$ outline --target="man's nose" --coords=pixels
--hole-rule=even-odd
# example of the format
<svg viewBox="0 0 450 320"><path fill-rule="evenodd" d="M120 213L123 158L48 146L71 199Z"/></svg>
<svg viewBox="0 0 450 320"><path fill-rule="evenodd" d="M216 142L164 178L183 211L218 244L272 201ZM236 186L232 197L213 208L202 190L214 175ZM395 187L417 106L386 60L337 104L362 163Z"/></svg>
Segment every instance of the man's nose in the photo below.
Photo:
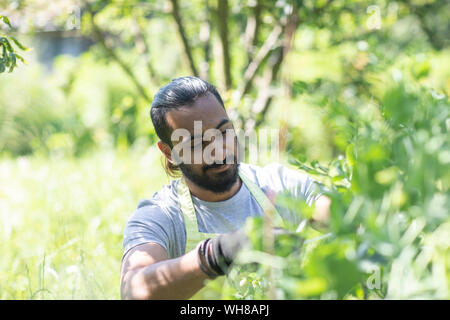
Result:
<svg viewBox="0 0 450 320"><path fill-rule="evenodd" d="M225 163L227 152L226 142L221 136L219 137L214 137L212 141L211 140L212 148L211 155L213 163L214 162L221 163Z"/></svg>

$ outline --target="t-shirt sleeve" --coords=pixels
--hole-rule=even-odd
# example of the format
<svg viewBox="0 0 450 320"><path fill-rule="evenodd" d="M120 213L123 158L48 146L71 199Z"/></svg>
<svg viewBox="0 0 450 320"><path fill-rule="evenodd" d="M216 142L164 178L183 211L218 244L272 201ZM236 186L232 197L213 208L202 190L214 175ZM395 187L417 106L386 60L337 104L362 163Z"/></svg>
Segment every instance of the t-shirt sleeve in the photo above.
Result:
<svg viewBox="0 0 450 320"><path fill-rule="evenodd" d="M171 222L169 218L159 206L153 202L146 200L147 201L142 201L126 223L123 234L123 249L124 247L123 258L129 250L138 245L145 243L153 242L162 246L170 256L170 235L168 234Z"/></svg>
<svg viewBox="0 0 450 320"><path fill-rule="evenodd" d="M310 205L322 195L327 190L320 183L312 178L307 174L302 172L277 163L264 166L264 171L268 173L268 184L273 187L275 192L289 192L293 197L302 198Z"/></svg>
<svg viewBox="0 0 450 320"><path fill-rule="evenodd" d="M270 188L277 193L288 195L293 197L296 199L303 199L309 207L326 191L326 188L307 174L302 172L277 163L264 166L264 171L268 173L267 178L267 183ZM297 224L299 222L298 215L293 212L289 212L289 219L294 219Z"/></svg>

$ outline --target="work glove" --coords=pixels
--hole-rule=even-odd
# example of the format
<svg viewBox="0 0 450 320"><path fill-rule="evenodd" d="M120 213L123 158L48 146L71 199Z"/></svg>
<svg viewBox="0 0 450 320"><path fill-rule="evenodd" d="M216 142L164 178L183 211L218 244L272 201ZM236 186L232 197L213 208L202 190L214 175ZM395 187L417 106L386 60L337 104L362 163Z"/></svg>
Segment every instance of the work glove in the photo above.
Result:
<svg viewBox="0 0 450 320"><path fill-rule="evenodd" d="M226 233L214 238L204 240L199 245L199 255L200 265L202 269L210 278L214 278L218 276L224 275L228 272L236 257L239 251L250 246L250 241L246 233L244 227L235 231L228 233ZM291 244L287 250L290 251L297 249L304 241L296 234L281 228L272 228L276 248L281 245L286 249L285 244Z"/></svg>

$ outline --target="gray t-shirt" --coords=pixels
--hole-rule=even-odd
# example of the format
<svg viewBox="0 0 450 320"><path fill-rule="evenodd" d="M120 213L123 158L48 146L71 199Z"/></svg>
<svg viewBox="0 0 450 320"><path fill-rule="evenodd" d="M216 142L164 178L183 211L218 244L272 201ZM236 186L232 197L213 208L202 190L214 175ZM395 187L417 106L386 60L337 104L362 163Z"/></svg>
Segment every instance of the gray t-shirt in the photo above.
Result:
<svg viewBox="0 0 450 320"><path fill-rule="evenodd" d="M151 242L158 243L167 251L169 258L175 258L185 254L186 234L183 215L179 207L177 192L178 179L166 185L150 199L142 199L125 226L123 243L124 249L124 255L132 248L140 244ZM226 233L242 227L248 217L263 215L263 211L243 182L238 192L232 197L224 201L214 202L204 201L192 196L197 218L199 231L207 233ZM287 193L304 200L309 206L321 195L324 189L306 174L289 168L277 163L270 164L263 167L249 164L241 163L239 167L264 191L270 189L277 193ZM298 215L291 211L276 204L276 208L282 217L296 223L300 223Z"/></svg>

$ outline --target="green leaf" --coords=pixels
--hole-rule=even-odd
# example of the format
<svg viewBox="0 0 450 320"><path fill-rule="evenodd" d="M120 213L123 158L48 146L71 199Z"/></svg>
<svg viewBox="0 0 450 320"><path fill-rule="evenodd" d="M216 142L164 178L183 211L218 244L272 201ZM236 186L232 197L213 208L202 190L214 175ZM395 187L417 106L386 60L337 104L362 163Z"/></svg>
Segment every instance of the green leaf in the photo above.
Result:
<svg viewBox="0 0 450 320"><path fill-rule="evenodd" d="M307 264L305 267L306 274L309 279L323 279L327 285L328 289L334 290L337 294L337 299L342 299L349 291L352 288L359 283L362 275L355 263L347 258L345 253L348 249L349 245L342 243L326 243L328 244L323 244L312 252Z"/></svg>
<svg viewBox="0 0 450 320"><path fill-rule="evenodd" d="M4 37L0 39L1 43L2 41L6 47L7 50L11 52L13 52L14 51L10 43L7 38Z"/></svg>
<svg viewBox="0 0 450 320"><path fill-rule="evenodd" d="M13 27L11 26L9 18L6 16L0 16L0 19L11 28Z"/></svg>
<svg viewBox="0 0 450 320"><path fill-rule="evenodd" d="M413 66L412 71L413 74L416 79L418 80L422 78L427 76L430 72L431 69L430 62L427 60Z"/></svg>
<svg viewBox="0 0 450 320"><path fill-rule="evenodd" d="M7 53L6 46L1 42L1 38L0 40L0 44L2 47L2 57L3 59L7 59Z"/></svg>
<svg viewBox="0 0 450 320"><path fill-rule="evenodd" d="M27 60L26 60L20 55L16 53L15 54L16 58L17 58L23 62L25 64L27 64Z"/></svg>
<svg viewBox="0 0 450 320"><path fill-rule="evenodd" d="M16 66L16 58L14 53L12 52L11 51L9 55L11 63L10 68L8 72L11 73Z"/></svg>
<svg viewBox="0 0 450 320"><path fill-rule="evenodd" d="M18 41L15 37L9 36L8 36L16 45L18 47L22 50L24 51L28 51L31 49L27 47L26 47Z"/></svg>

